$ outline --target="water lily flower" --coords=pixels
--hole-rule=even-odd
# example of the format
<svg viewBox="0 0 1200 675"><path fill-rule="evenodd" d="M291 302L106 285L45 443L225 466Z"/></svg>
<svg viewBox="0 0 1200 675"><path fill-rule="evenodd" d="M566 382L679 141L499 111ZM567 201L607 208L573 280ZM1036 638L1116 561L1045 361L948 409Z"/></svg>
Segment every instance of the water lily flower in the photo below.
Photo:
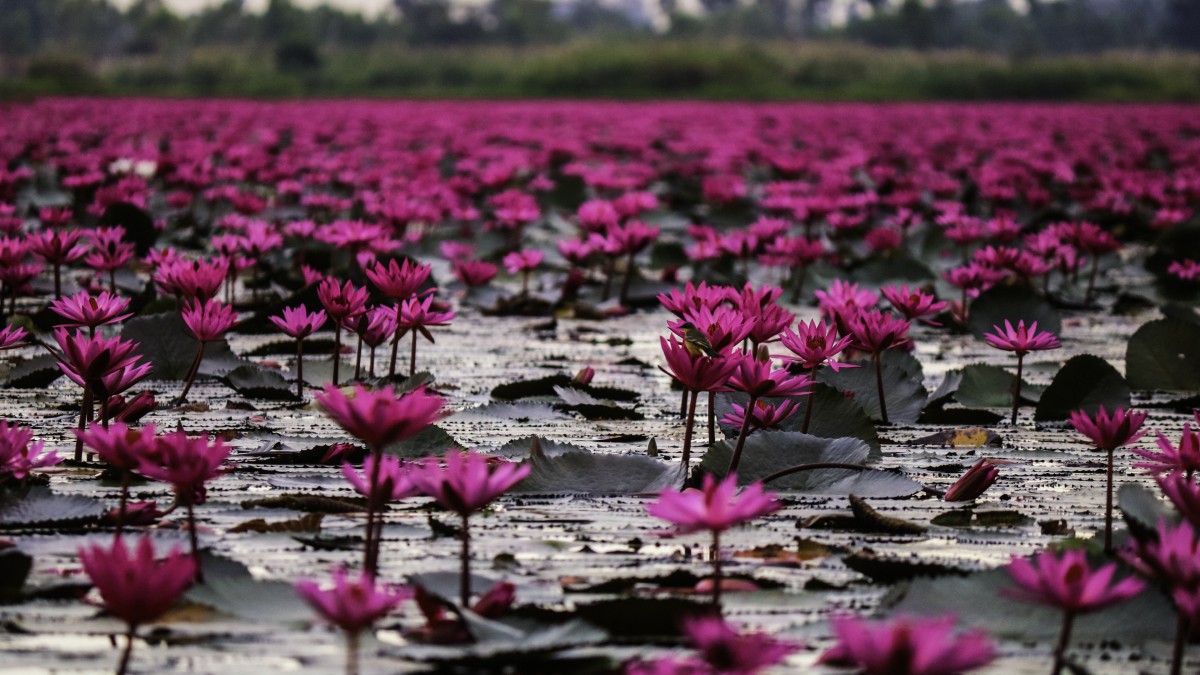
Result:
<svg viewBox="0 0 1200 675"><path fill-rule="evenodd" d="M367 485L378 486L384 463L381 459L384 447L407 439L425 429L444 416L445 401L439 396L427 393L424 386L398 397L390 386L374 391L355 384L354 395L350 397L330 384L317 399L317 404L341 427L366 444L375 460L370 466L372 472ZM374 500L368 500L366 531L367 535L364 539L364 568L373 573L378 568L379 542L374 537L375 531L383 526L376 524L377 515ZM379 490L372 486L369 490L373 495Z"/></svg>
<svg viewBox="0 0 1200 675"><path fill-rule="evenodd" d="M55 298L61 297L61 269L63 265L73 262L83 257L87 252L87 248L78 243L84 233L80 230L48 229L31 235L27 239L30 251L44 261L52 266L53 272Z"/></svg>
<svg viewBox="0 0 1200 675"><path fill-rule="evenodd" d="M1133 448L1133 452L1145 460L1134 464L1136 468L1143 469L1155 476L1175 471L1182 472L1190 477L1200 470L1200 413L1197 413L1197 428L1193 429L1190 423L1185 422L1178 446L1173 445L1162 432L1158 432L1156 441L1157 451L1149 449Z"/></svg>
<svg viewBox="0 0 1200 675"><path fill-rule="evenodd" d="M864 675L956 675L980 668L993 661L996 655L995 647L981 629L955 633L955 617L918 618L902 615L889 620L871 621L852 616L835 617L832 623L838 642L820 657L819 663L852 667Z"/></svg>
<svg viewBox="0 0 1200 675"><path fill-rule="evenodd" d="M179 396L175 401L175 405L179 405L186 401L187 395L198 374L207 343L220 340L233 325L237 319L237 315L233 308L216 300L191 300L186 303L182 311L182 317L187 329L199 342L196 355L185 379L185 384Z"/></svg>
<svg viewBox="0 0 1200 675"><path fill-rule="evenodd" d="M60 327L54 330L55 339L62 351L57 356L59 369L83 389L83 394L78 429L83 429L91 418L94 401L99 398L102 405L102 421L107 420L107 404L113 394L118 394L149 374L151 366L147 363L139 364L140 356L134 352L137 344L117 337L107 338L98 335L86 336L79 330L72 332ZM82 460L82 441L76 444L75 461Z"/></svg>
<svg viewBox="0 0 1200 675"><path fill-rule="evenodd" d="M936 315L947 307L947 302L939 301L933 295L914 288L910 290L907 285L893 286L882 288L881 293L896 310L908 320L921 322L933 326L942 325L928 318Z"/></svg>
<svg viewBox="0 0 1200 675"><path fill-rule="evenodd" d="M699 392L719 390L738 367L738 360L730 357L720 357L714 358L706 355L694 356L688 348L674 337L669 339L660 337L660 344L667 361L668 369L661 369L680 383L687 392L691 392L685 424L685 433L681 463L686 466L689 462L695 409Z"/></svg>
<svg viewBox="0 0 1200 675"><path fill-rule="evenodd" d="M67 320L57 325L69 328L89 328L93 334L96 327L122 321L132 316L132 312L126 312L131 300L102 291L98 296L92 296L84 290L71 296L57 297L50 305L50 310Z"/></svg>
<svg viewBox="0 0 1200 675"><path fill-rule="evenodd" d="M98 592L105 610L126 623L126 644L116 670L117 675L124 675L128 670L135 636L138 628L161 617L192 583L196 575L196 568L192 559L177 549L173 550L163 560L155 560L154 546L151 537L141 537L132 552L127 547L122 537L117 537L109 548L93 545L79 549L78 554L84 570Z"/></svg>
<svg viewBox="0 0 1200 675"><path fill-rule="evenodd" d="M736 357L738 365L737 369L731 374L725 388L745 393L750 397L748 407L753 408L760 398L769 397L789 397L807 395L812 384L806 375L795 375L786 370L773 370L769 359L762 361L751 356ZM731 459L727 473L736 473L752 418L743 414L743 423Z"/></svg>
<svg viewBox="0 0 1200 675"><path fill-rule="evenodd" d="M718 616L700 616L684 620L683 632L697 652L696 656L683 659L668 658L651 661L637 660L626 665L624 675L755 675L783 662L786 657L798 650L800 646L762 633L740 633Z"/></svg>
<svg viewBox="0 0 1200 675"><path fill-rule="evenodd" d="M721 422L726 425L740 428L747 424L747 409L750 410L748 428L752 430L775 428L794 414L799 404L795 401L790 400L779 403L767 403L759 399L752 405L743 406L736 403L731 404L732 411L721 418Z"/></svg>
<svg viewBox="0 0 1200 675"><path fill-rule="evenodd" d="M405 600L413 596L408 587L388 587L377 584L373 575L364 571L355 579L349 578L345 570L339 568L332 573L331 584L322 584L310 579L299 580L295 585L296 591L304 601L318 613L322 619L339 628L345 633L347 654L346 667L347 675L356 675L358 671L358 644L361 633L389 614Z"/></svg>
<svg viewBox="0 0 1200 675"><path fill-rule="evenodd" d="M190 438L182 430L157 436L155 451L147 457L138 472L149 478L171 484L177 504L186 506L191 553L196 563L197 579L201 580L199 550L194 507L205 502L207 496L206 483L223 473L223 465L231 450L218 436L210 442L206 437Z"/></svg>
<svg viewBox="0 0 1200 675"><path fill-rule="evenodd" d="M649 515L674 523L680 535L706 530L712 534L714 555L713 560L713 604L719 611L722 585L721 575L720 533L735 526L778 511L782 506L773 493L765 492L761 483L752 483L738 494L737 475L731 473L719 482L710 474L705 474L701 489L665 490L660 494L658 500L646 505Z"/></svg>
<svg viewBox="0 0 1200 675"><path fill-rule="evenodd" d="M1144 433L1139 430L1146 418L1146 413L1128 412L1122 407L1117 407L1110 416L1102 404L1092 418L1083 410L1073 411L1070 415L1070 421L1076 430L1089 438L1097 448L1107 453L1106 510L1105 541L1105 551L1111 554L1113 551L1112 540L1113 487L1114 453L1116 448L1130 444L1142 437Z"/></svg>
<svg viewBox="0 0 1200 675"><path fill-rule="evenodd" d="M401 337L405 334L411 332L412 336L411 344L409 377L413 376L416 371L415 364L418 333L430 342L434 343L434 338L428 327L448 325L455 316L454 311L441 311L433 308L433 295L428 295L423 300L416 297L410 298L401 303L397 319L397 335ZM393 360L393 372L395 364Z"/></svg>
<svg viewBox="0 0 1200 675"><path fill-rule="evenodd" d="M948 502L969 501L975 499L984 493L989 487L995 483L999 475L999 470L994 460L986 458L980 460L946 491L943 499Z"/></svg>
<svg viewBox="0 0 1200 675"><path fill-rule="evenodd" d="M436 500L444 508L460 516L462 537L460 588L460 603L467 608L471 595L470 580L470 544L469 516L483 508L528 476L532 468L529 464L515 464L503 461L493 462L488 457L472 452L450 451L442 458L442 462L427 461L411 473L412 480L422 493Z"/></svg>
<svg viewBox="0 0 1200 675"><path fill-rule="evenodd" d="M21 327L11 325L7 325L0 329L0 351L17 348L24 345L29 335L28 331Z"/></svg>
<svg viewBox="0 0 1200 675"><path fill-rule="evenodd" d="M498 273L498 267L490 262L479 260L457 260L452 262L452 269L455 276L459 281L469 288L481 287L491 281Z"/></svg>
<svg viewBox="0 0 1200 675"><path fill-rule="evenodd" d="M844 312L838 315L853 338L855 348L871 355L875 365L881 422L889 424L882 371L882 355L887 350L902 347L912 342L907 336L910 326L910 322L897 319L891 314L872 309L860 311L853 314Z"/></svg>
<svg viewBox="0 0 1200 675"><path fill-rule="evenodd" d="M365 288L356 288L349 280L340 286L334 278L328 278L321 281L318 286L318 296L335 328L335 341L332 382L333 386L337 387L341 352L341 331L351 318L365 312L368 294Z"/></svg>
<svg viewBox="0 0 1200 675"><path fill-rule="evenodd" d="M1171 671L1172 675L1181 674L1184 649L1193 626L1200 620L1200 536L1193 525L1187 521L1173 525L1161 518L1157 525L1155 537L1143 540L1133 539L1129 550L1123 552L1122 557L1143 575L1165 585L1175 606L1178 618Z"/></svg>
<svg viewBox="0 0 1200 675"><path fill-rule="evenodd" d="M10 480L24 481L32 470L55 465L64 460L53 450L43 451L44 442L33 440L33 430L17 424L11 424L6 420L0 420L0 485Z"/></svg>
<svg viewBox="0 0 1200 675"><path fill-rule="evenodd" d="M302 306L284 308L281 315L269 317L270 321L285 333L297 341L296 359L297 369L297 398L303 400L303 351L302 346L303 340L324 326L327 320L327 316L324 310L308 311L306 307Z"/></svg>
<svg viewBox="0 0 1200 675"><path fill-rule="evenodd" d="M225 260L214 258L202 260L192 260L180 259L167 262L159 266L153 273L153 280L164 293L169 293L180 299L187 299L205 302L215 297L226 278L230 273L230 265Z"/></svg>
<svg viewBox="0 0 1200 675"><path fill-rule="evenodd" d="M1066 649L1069 645L1073 622L1077 615L1094 612L1130 599L1146 588L1143 582L1132 576L1112 584L1117 565L1110 563L1093 570L1087 562L1085 550L1075 549L1058 554L1048 551L1040 553L1032 559L1014 557L1007 568L1017 586L1005 589L1005 594L1017 600L1050 606L1063 612L1063 623L1055 653L1053 675L1058 675L1062 668Z"/></svg>
<svg viewBox="0 0 1200 675"><path fill-rule="evenodd" d="M522 277L522 295L528 294L528 284L530 273L540 265L544 257L543 251L537 249L515 251L504 256L503 263L508 273L514 275L520 273Z"/></svg>
<svg viewBox="0 0 1200 675"><path fill-rule="evenodd" d="M992 346L998 349L1014 352L1017 357L1017 371L1013 386L1013 403L1011 423L1015 425L1019 405L1023 370L1023 359L1026 354L1032 351L1052 350L1061 347L1061 342L1053 333L1038 330L1036 320L1027 327L1022 319L1014 329L1010 321L1006 320L1003 330L997 324L991 333L985 334L985 340Z"/></svg>
<svg viewBox="0 0 1200 675"><path fill-rule="evenodd" d="M130 483L134 473L144 465L155 462L158 449L155 424L148 424L139 429L132 429L122 422L115 422L106 427L92 423L87 431L76 429L71 430L84 444L121 473L121 488L119 506L117 512L117 536L122 533L127 506Z"/></svg>

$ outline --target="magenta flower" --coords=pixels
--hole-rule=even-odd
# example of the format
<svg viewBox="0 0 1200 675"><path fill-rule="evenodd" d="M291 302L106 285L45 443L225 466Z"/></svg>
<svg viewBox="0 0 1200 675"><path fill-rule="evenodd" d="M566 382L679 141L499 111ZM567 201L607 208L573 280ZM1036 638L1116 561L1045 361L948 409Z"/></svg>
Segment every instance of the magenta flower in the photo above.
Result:
<svg viewBox="0 0 1200 675"><path fill-rule="evenodd" d="M1003 330L998 326L993 326L993 332L985 335L985 340L992 346L1005 351L1013 351L1017 357L1017 372L1013 387L1013 404L1011 423L1015 425L1020 399L1024 356L1031 351L1051 350L1060 347L1061 343L1055 335L1046 331L1038 331L1036 321L1027 328L1022 320L1015 329L1007 319Z"/></svg>
<svg viewBox="0 0 1200 675"><path fill-rule="evenodd" d="M325 621L340 628L346 634L347 646L347 673L357 673L358 641L361 633L392 612L404 601L412 597L411 590L406 587L395 588L378 585L371 574L362 571L356 580L348 578L344 568L333 571L331 584L320 584L313 580L300 580L295 585L296 591Z"/></svg>
<svg viewBox="0 0 1200 675"><path fill-rule="evenodd" d="M374 458L368 485L377 486L385 463L382 459L383 447L405 440L425 429L444 416L444 398L430 394L422 387L397 397L391 386L375 391L356 385L353 397L348 397L339 389L329 386L317 398L317 404L346 431L366 443ZM377 522L378 515L375 500L368 500L367 507L366 538L364 536L364 568L373 573L378 567L379 541L374 535L382 529L382 522ZM371 493L378 493L378 489L372 488Z"/></svg>
<svg viewBox="0 0 1200 675"><path fill-rule="evenodd" d="M878 302L878 295L868 290L860 289L858 284L844 281L839 279L834 281L828 289L815 291L814 295L817 299L822 316L831 320L844 313L855 314L859 311L874 308Z"/></svg>
<svg viewBox="0 0 1200 675"><path fill-rule="evenodd" d="M1173 526L1164 520L1159 520L1155 538L1145 540L1133 539L1130 550L1123 552L1122 557L1143 575L1164 585L1172 598L1178 617L1171 674L1181 673L1184 649L1192 628L1200 619L1200 538L1192 524L1186 521Z"/></svg>
<svg viewBox="0 0 1200 675"><path fill-rule="evenodd" d="M433 309L433 296L429 295L422 299L414 297L404 301L400 306L397 321L397 335L401 337L411 331L412 335L409 376L413 376L415 372L415 364L417 340L418 333L430 342L434 343L434 338L428 327L448 325L455 316L454 311L440 311Z"/></svg>
<svg viewBox="0 0 1200 675"><path fill-rule="evenodd" d="M853 314L844 312L838 315L838 319L843 322L853 338L856 348L872 355L875 366L881 420L885 425L889 422L888 417L882 371L882 355L884 351L905 346L911 342L907 336L910 326L910 322L897 319L891 314L872 309L859 311Z"/></svg>
<svg viewBox="0 0 1200 675"><path fill-rule="evenodd" d="M679 337L686 340L686 330L689 325L702 332L708 340L713 349L723 355L729 355L731 351L749 337L754 328L754 320L746 315L739 309L725 305L711 309L705 305L686 310L681 319L668 322L668 328Z"/></svg>
<svg viewBox="0 0 1200 675"><path fill-rule="evenodd" d="M530 273L540 265L544 257L543 251L537 249L515 251L504 256L502 261L508 273L512 275L520 273L522 277L522 294L528 294L528 282Z"/></svg>
<svg viewBox="0 0 1200 675"><path fill-rule="evenodd" d="M0 330L0 351L17 348L23 346L29 335L28 331L21 327L9 325Z"/></svg>
<svg viewBox="0 0 1200 675"><path fill-rule="evenodd" d="M853 616L842 616L833 619L832 624L838 642L820 657L818 663L852 667L864 675L956 675L988 665L995 657L995 648L982 629L958 633L954 631L955 617L917 618L902 615L889 620L869 621Z"/></svg>
<svg viewBox="0 0 1200 675"><path fill-rule="evenodd" d="M385 504L421 493L411 479L411 467L396 457L388 455L375 455L371 454L364 459L361 474L348 462L343 464L342 474L357 492L375 503L377 509L382 509Z"/></svg>
<svg viewBox="0 0 1200 675"><path fill-rule="evenodd" d="M836 325L814 320L807 322L798 322L796 333L787 327L782 333L780 342L796 356L784 355L777 357L782 360L796 362L814 377L818 368L822 365L827 365L835 372L844 367L858 367L852 364L839 363L833 359L852 344L852 336L838 337Z"/></svg>
<svg viewBox="0 0 1200 675"><path fill-rule="evenodd" d="M30 251L44 261L52 266L54 277L54 288L55 298L61 297L61 270L62 266L78 260L87 253L87 249L78 243L83 234L81 230L62 230L49 229L30 235L27 239Z"/></svg>
<svg viewBox="0 0 1200 675"><path fill-rule="evenodd" d="M230 266L225 260L213 259L196 261L181 259L168 262L160 265L153 275L153 279L161 290L182 299L191 299L201 301L208 301L215 297L221 285L230 273Z"/></svg>
<svg viewBox="0 0 1200 675"><path fill-rule="evenodd" d="M772 370L770 360L761 361L751 356L734 357L739 367L731 374L725 388L746 393L749 397L748 407L753 408L759 399L765 397L791 397L809 394L811 383L807 376L791 374L788 370ZM743 423L731 459L727 474L736 473L749 429L752 417L743 415Z"/></svg>
<svg viewBox="0 0 1200 675"><path fill-rule="evenodd" d="M107 404L113 394L119 393L150 373L150 364L137 364L141 357L134 352L136 344L117 337L107 338L100 336L85 337L78 329L72 333L61 327L54 330L55 339L61 349L61 354L56 355L60 369L73 381L84 389L78 428L82 430L91 416L94 403L97 398L102 402L102 421L108 418ZM76 442L75 461L82 460L82 442Z"/></svg>
<svg viewBox="0 0 1200 675"><path fill-rule="evenodd" d="M321 281L318 286L318 296L330 319L334 321L335 339L332 384L336 387L338 383L339 368L341 357L341 331L351 318L365 312L368 294L365 288L357 288L349 281L340 286L335 279L328 278Z"/></svg>
<svg viewBox="0 0 1200 675"><path fill-rule="evenodd" d="M270 321L285 333L297 341L296 361L297 371L297 398L303 400L303 340L322 328L328 319L324 310L309 312L306 307L302 306L283 308L281 316L269 316Z"/></svg>
<svg viewBox="0 0 1200 675"><path fill-rule="evenodd" d="M143 465L154 463L157 459L157 440L155 436L156 430L153 424L146 425L140 429L132 429L122 422L115 422L106 427L93 423L87 431L76 429L72 430L85 446L91 449L121 473L121 489L119 505L116 514L117 535L121 534L125 521L130 483L134 472L138 471Z"/></svg>
<svg viewBox="0 0 1200 675"><path fill-rule="evenodd" d="M102 291L99 296L92 296L84 290L71 296L59 297L50 303L50 310L67 320L59 326L74 328L86 327L93 330L99 326L118 322L132 316L132 312L126 312L131 300Z"/></svg>
<svg viewBox="0 0 1200 675"><path fill-rule="evenodd" d="M412 297L429 278L431 270L429 265L418 263L405 259L400 264L393 258L387 265L376 263L367 267L364 271L369 280L386 296L398 302Z"/></svg>
<svg viewBox="0 0 1200 675"><path fill-rule="evenodd" d="M938 300L932 295L916 289L910 290L906 284L898 287L893 285L881 289L882 294L897 311L907 319L911 321L915 320L933 326L942 325L928 318L936 315L947 307L947 303Z"/></svg>
<svg viewBox="0 0 1200 675"><path fill-rule="evenodd" d="M701 490L690 488L682 491L664 490L656 501L646 505L649 515L674 523L680 535L706 530L712 534L714 552L713 603L719 610L722 586L721 575L720 533L750 520L774 513L783 507L773 493L765 492L761 483L752 483L738 495L737 476L732 473L719 482L710 474L705 474Z"/></svg>
<svg viewBox="0 0 1200 675"><path fill-rule="evenodd" d="M498 267L492 263L480 260L457 260L452 263L453 273L458 280L469 288L473 288L485 285L493 279L498 273Z"/></svg>
<svg viewBox="0 0 1200 675"><path fill-rule="evenodd" d="M742 406L735 403L731 404L732 411L720 419L723 424L740 428L747 424L746 415L746 409L750 407L750 417L748 426L752 430L774 428L793 415L798 407L798 403L789 400L778 404L771 404L758 400L751 406Z"/></svg>
<svg viewBox="0 0 1200 675"><path fill-rule="evenodd" d="M968 501L978 498L998 479L999 473L995 460L985 458L980 460L945 492L944 501L951 502Z"/></svg>
<svg viewBox="0 0 1200 675"><path fill-rule="evenodd" d="M207 496L206 483L223 473L223 465L231 450L218 436L210 443L206 437L189 438L183 430L157 436L155 452L142 465L139 472L146 477L171 484L177 504L186 506L192 557L196 562L197 579L202 581L194 507L205 502Z"/></svg>
<svg viewBox="0 0 1200 675"><path fill-rule="evenodd" d="M1095 570L1088 565L1085 550L1076 549L1063 552L1060 556L1048 551L1038 554L1033 560L1014 557L1007 569L1017 587L1004 590L1006 595L1015 599L1056 608L1063 612L1063 624L1055 654L1053 674L1057 675L1061 670L1066 649L1069 645L1073 621L1077 615L1097 611L1132 598L1144 590L1145 584L1132 576L1112 584L1117 567L1116 563L1109 563Z"/></svg>
<svg viewBox="0 0 1200 675"><path fill-rule="evenodd" d="M657 297L661 304L670 312L681 317L693 310L704 307L710 310L716 310L722 304L735 302L738 296L733 289L723 286L708 286L706 282L702 282L696 287L689 280L681 293L678 289L673 289L667 294L660 293Z"/></svg>
<svg viewBox="0 0 1200 675"><path fill-rule="evenodd" d="M1164 494L1180 512L1182 516L1196 527L1200 527L1200 487L1192 477L1181 471L1173 471L1156 475L1155 479Z"/></svg>
<svg viewBox="0 0 1200 675"><path fill-rule="evenodd" d="M692 646L698 651L697 656L684 659L661 659L650 662L636 661L626 665L624 675L754 675L783 662L786 657L798 650L799 645L783 641L762 633L740 633L718 616L702 616L684 620L683 630Z"/></svg>
<svg viewBox="0 0 1200 675"><path fill-rule="evenodd" d="M608 228L607 235L608 244L605 249L614 251L616 255L626 255L625 271L618 299L621 305L626 305L628 301L628 296L635 270L635 256L655 241L660 232L660 228L649 225L641 221L632 220L622 225L613 225Z"/></svg>
<svg viewBox="0 0 1200 675"><path fill-rule="evenodd" d="M1145 460L1134 464L1136 468L1144 469L1152 475L1156 476L1171 472L1181 472L1190 477L1200 470L1200 427L1194 431L1190 423L1184 423L1178 447L1174 445L1159 431L1156 440L1157 451L1133 447L1133 452Z"/></svg>
<svg viewBox="0 0 1200 675"><path fill-rule="evenodd" d="M1072 411L1070 420L1075 429L1089 438L1098 449L1107 452L1107 484L1105 540L1105 551L1111 554L1113 550L1112 543L1112 524L1114 452L1116 448L1132 443L1141 438L1144 432L1139 431L1146 417L1145 413L1128 412L1121 407L1116 408L1110 416L1102 404L1093 418L1082 410Z"/></svg>
<svg viewBox="0 0 1200 675"><path fill-rule="evenodd" d="M412 472L411 479L422 493L438 501L442 507L459 515L461 520L462 540L460 586L460 603L467 608L471 595L470 580L469 515L480 510L528 476L532 467L527 464L515 464L504 461L494 462L491 458L472 452L449 451L443 458L444 469L437 461L427 461Z"/></svg>
<svg viewBox="0 0 1200 675"><path fill-rule="evenodd" d="M43 451L43 441L34 441L32 429L15 424L9 424L7 420L0 420L0 485L10 480L24 481L32 470L55 465L61 462L62 458L53 450Z"/></svg>
<svg viewBox="0 0 1200 675"><path fill-rule="evenodd" d="M196 575L196 568L192 559L176 549L171 551L165 559L156 562L152 540L148 537L140 538L132 552L127 548L123 538L117 537L109 549L96 545L79 549L78 553L83 569L100 595L101 601L106 611L125 622L127 641L116 672L121 675L127 671L137 628L158 619L169 609L192 583Z"/></svg>
<svg viewBox="0 0 1200 675"><path fill-rule="evenodd" d="M669 340L660 336L660 343L668 364L669 370L660 368L665 373L671 376L683 386L686 395L691 392L687 410L681 463L686 467L689 461L695 411L699 392L720 390L738 367L738 359L726 357L715 358L705 355L693 356L685 343L681 343L672 336Z"/></svg>
<svg viewBox="0 0 1200 675"><path fill-rule="evenodd" d="M186 401L186 397L199 372L207 343L219 340L233 325L238 317L233 308L218 301L210 299L206 301L192 300L186 302L182 311L182 317L187 329L199 342L196 355L185 378L185 384L179 395L174 404L179 405Z"/></svg>

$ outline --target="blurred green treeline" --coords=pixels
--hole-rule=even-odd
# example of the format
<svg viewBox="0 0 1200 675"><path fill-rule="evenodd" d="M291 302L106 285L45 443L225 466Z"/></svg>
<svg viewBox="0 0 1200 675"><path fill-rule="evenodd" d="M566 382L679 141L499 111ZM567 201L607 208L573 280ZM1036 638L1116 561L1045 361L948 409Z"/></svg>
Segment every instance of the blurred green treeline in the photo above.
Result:
<svg viewBox="0 0 1200 675"><path fill-rule="evenodd" d="M301 96L556 97L812 99L1117 100L1200 101L1200 0L1026 0L1027 11L1017 12L1007 0L869 0L875 11L829 26L833 0L701 0L702 13L677 12L678 0L646 0L619 11L601 0L495 0L467 5L445 0L395 0L395 10L373 18L325 6L304 10L288 0L269 0L265 13L246 12L241 0L228 0L186 17L172 13L158 0L136 0L123 12L104 0L0 0L0 96L8 98L50 94L286 97Z"/></svg>

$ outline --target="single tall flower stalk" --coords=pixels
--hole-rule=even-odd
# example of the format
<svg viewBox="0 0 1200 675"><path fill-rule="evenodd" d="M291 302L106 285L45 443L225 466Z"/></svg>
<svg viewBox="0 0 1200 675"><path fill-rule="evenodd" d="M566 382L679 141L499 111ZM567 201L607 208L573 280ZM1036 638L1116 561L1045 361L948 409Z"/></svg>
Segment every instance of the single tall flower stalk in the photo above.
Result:
<svg viewBox="0 0 1200 675"><path fill-rule="evenodd" d="M1023 357L1031 351L1052 350L1061 346L1061 342L1053 333L1038 330L1036 320L1027 327L1022 319L1015 328L1007 319L1003 330L995 324L992 332L983 336L989 344L998 349L1014 352L1017 358L1017 370L1012 391L1013 403L1010 423L1015 425L1019 406L1023 372Z"/></svg>
<svg viewBox="0 0 1200 675"><path fill-rule="evenodd" d="M332 576L332 584L320 584L313 580L301 580L295 584L295 589L302 599L320 615L322 619L344 631L346 643L346 654L345 669L346 675L356 675L359 671L359 643L362 632L390 613L402 602L412 596L412 590L406 587L390 588L377 584L373 575L364 571L354 580L348 579L345 569L337 569Z"/></svg>
<svg viewBox="0 0 1200 675"><path fill-rule="evenodd" d="M782 506L774 493L765 492L761 483L752 483L738 494L737 475L731 473L719 482L710 474L705 474L702 489L664 490L656 501L646 505L649 514L675 524L679 535L708 530L712 536L713 586L712 603L717 612L721 612L722 576L720 536L723 531L743 523L778 511Z"/></svg>
<svg viewBox="0 0 1200 675"><path fill-rule="evenodd" d="M516 464L501 460L497 462L491 458L472 452L463 453L452 451L446 454L441 462L427 461L411 473L413 481L422 493L437 500L442 507L457 514L461 521L460 602L463 608L469 607L472 594L470 574L470 539L469 516L480 510L528 476L532 467L528 464Z"/></svg>
<svg viewBox="0 0 1200 675"><path fill-rule="evenodd" d="M660 343L668 364L668 369L659 368L680 383L687 392L691 392L685 423L685 432L681 460L681 464L686 467L689 463L696 405L699 392L721 389L737 368L739 363L738 359L727 357L693 356L692 351L673 336L669 340L660 336Z"/></svg>
<svg viewBox="0 0 1200 675"><path fill-rule="evenodd" d="M744 392L750 397L746 410L753 410L759 399L766 397L789 397L809 394L810 380L804 375L794 375L785 370L772 370L769 355L764 347L760 358L746 355L738 358L738 367L728 380L726 387L730 390ZM726 474L736 474L753 418L749 413L745 415Z"/></svg>
<svg viewBox="0 0 1200 675"><path fill-rule="evenodd" d="M1146 414L1128 411L1121 407L1116 408L1110 416L1102 404L1093 416L1080 409L1070 414L1070 422L1077 431L1090 439L1096 448L1106 453L1106 500L1104 546L1105 553L1110 555L1114 552L1112 538L1114 454L1116 449L1135 442L1145 434L1139 430L1146 418Z"/></svg>
<svg viewBox="0 0 1200 675"><path fill-rule="evenodd" d="M304 306L284 308L281 316L270 316L270 320L285 333L296 340L296 360L297 398L303 401L304 382L303 367L303 340L324 326L327 320L327 315L322 309L310 313Z"/></svg>
<svg viewBox="0 0 1200 675"><path fill-rule="evenodd" d="M202 301L194 300L187 303L182 312L182 317L188 331L198 342L196 355L186 377L184 386L174 405L178 406L186 402L187 395L197 376L204 355L206 344L221 339L238 318L232 307L215 300Z"/></svg>

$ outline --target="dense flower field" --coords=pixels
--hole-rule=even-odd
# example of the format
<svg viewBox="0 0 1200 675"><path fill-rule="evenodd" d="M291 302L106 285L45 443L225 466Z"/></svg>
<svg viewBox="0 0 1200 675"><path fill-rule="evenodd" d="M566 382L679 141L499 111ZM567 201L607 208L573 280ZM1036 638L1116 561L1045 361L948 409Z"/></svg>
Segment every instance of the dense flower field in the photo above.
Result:
<svg viewBox="0 0 1200 675"><path fill-rule="evenodd" d="M1178 106L830 105L63 100L0 106L0 616L10 663L33 670L147 672L367 671L721 673L1191 672L1200 663L1188 647L1200 627L1200 316L1200 108Z"/></svg>

